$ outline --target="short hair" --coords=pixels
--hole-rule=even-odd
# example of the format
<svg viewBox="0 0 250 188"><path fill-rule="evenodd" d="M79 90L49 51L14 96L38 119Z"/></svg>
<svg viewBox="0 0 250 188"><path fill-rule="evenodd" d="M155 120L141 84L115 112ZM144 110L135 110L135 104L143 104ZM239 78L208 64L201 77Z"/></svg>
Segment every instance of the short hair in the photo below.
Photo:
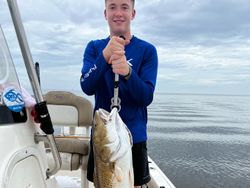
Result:
<svg viewBox="0 0 250 188"><path fill-rule="evenodd" d="M135 4L135 0L131 0L133 6L133 8ZM105 0L105 4L107 1L108 0Z"/></svg>

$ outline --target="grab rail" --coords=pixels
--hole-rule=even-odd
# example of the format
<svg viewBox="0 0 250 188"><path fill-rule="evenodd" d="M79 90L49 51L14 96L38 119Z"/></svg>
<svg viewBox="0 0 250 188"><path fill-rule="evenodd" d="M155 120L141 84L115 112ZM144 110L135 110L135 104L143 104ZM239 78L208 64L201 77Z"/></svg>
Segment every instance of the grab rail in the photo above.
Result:
<svg viewBox="0 0 250 188"><path fill-rule="evenodd" d="M55 161L55 165L53 169L48 169L46 173L47 177L49 177L57 172L61 167L61 159L55 143L54 134L53 136L54 131L46 103L44 100L34 66L34 65L29 47L25 33L24 26L23 26L20 14L16 0L7 0L9 8L15 29L21 50L24 61L26 68L32 87L37 104L35 106L38 116L39 121L40 120L41 124L41 128L45 133L47 135L35 134L35 138L34 138L36 142L43 141L48 142L51 147L52 154Z"/></svg>

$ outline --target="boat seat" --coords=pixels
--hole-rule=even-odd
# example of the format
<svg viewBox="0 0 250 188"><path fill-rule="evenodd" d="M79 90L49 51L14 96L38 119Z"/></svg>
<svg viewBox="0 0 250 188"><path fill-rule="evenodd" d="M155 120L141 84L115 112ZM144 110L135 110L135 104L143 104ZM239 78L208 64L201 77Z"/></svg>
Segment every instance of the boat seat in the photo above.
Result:
<svg viewBox="0 0 250 188"><path fill-rule="evenodd" d="M86 171L87 169L87 163L89 148L89 141L76 138L71 138L55 137L55 141L60 155L62 160L62 163L61 170L71 170L69 171L78 170L80 166L82 168L81 169ZM49 166L52 167L53 165L54 160L48 144L44 144L47 149L47 155L49 163Z"/></svg>
<svg viewBox="0 0 250 188"><path fill-rule="evenodd" d="M58 151L63 152L70 153L74 153L82 155L88 155L88 153L89 141L80 139L81 138L75 138L55 137L56 139L56 143L58 150Z"/></svg>
<svg viewBox="0 0 250 188"><path fill-rule="evenodd" d="M62 161L62 165L61 170L78 170L80 166L82 170L87 170L87 162L89 150L89 129L92 125L93 121L93 109L92 105L90 101L82 97L76 95L70 92L62 91L50 91L44 95L44 98L47 103L48 108L51 118L54 127L69 128L69 134L65 135L55 135L55 139L58 150L61 156ZM85 136L81 131L81 136L77 136L75 131L77 127L81 127L85 128ZM53 158L51 153L47 145L46 145L49 162L49 164L51 160L53 163Z"/></svg>

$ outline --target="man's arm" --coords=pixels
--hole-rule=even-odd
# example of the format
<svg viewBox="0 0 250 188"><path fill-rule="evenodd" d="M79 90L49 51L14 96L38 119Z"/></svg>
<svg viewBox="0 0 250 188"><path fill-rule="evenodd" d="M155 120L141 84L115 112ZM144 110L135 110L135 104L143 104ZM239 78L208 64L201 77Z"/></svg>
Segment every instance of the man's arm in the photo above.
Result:
<svg viewBox="0 0 250 188"><path fill-rule="evenodd" d="M138 74L136 72L132 70L131 74L129 78L124 85L124 87L127 87L129 94L136 104L140 106L147 106L151 103L153 99L153 95L155 88L157 75L158 65L158 59L157 52L155 48L156 47L151 46L145 54L146 54L143 64Z"/></svg>
<svg viewBox="0 0 250 188"><path fill-rule="evenodd" d="M86 48L84 53L83 62L82 75L80 81L81 87L84 93L88 94L86 95L91 95L95 94L97 86L99 81L107 70L108 66L103 55L103 53L97 54L97 53L94 46L94 42L92 41L90 42L89 42Z"/></svg>

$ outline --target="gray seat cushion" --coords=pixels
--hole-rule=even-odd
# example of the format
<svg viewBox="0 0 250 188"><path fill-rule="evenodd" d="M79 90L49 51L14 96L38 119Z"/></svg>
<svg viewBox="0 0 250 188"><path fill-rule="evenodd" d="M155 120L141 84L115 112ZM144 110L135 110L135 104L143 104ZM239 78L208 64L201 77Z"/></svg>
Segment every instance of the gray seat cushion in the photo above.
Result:
<svg viewBox="0 0 250 188"><path fill-rule="evenodd" d="M55 139L57 147L59 152L72 153L73 153L84 155L88 155L89 142L88 140L84 140L77 138L64 138L56 137Z"/></svg>

